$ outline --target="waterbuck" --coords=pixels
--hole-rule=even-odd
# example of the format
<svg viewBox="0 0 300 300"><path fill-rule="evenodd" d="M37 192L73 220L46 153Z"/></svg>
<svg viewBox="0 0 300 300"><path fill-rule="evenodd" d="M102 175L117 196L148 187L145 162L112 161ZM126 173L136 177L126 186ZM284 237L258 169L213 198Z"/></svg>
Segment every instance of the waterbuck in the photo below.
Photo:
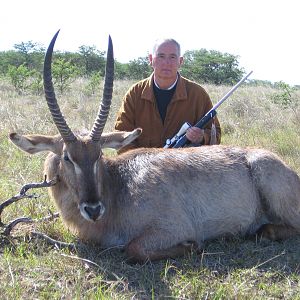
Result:
<svg viewBox="0 0 300 300"><path fill-rule="evenodd" d="M75 135L68 126L60 110L54 91L51 74L51 64L54 45L58 32L49 45L45 58L44 67L44 86L46 99L55 124L59 132L57 136L9 134L11 141L23 150L31 154L46 151L50 152L45 161L45 173L49 179L58 176L58 183L48 189L56 204L67 227L77 234L81 239L98 243L103 247L124 246L128 257L137 262L161 259L182 255L194 247L202 248L204 241L222 236L254 234L258 231L267 238L275 240L289 237L300 232L300 180L296 173L274 154L266 150L228 146L206 146L194 148L168 149L136 149L114 157L103 157L102 149L108 147L118 149L133 141L141 134L141 128L130 132L120 132L102 133L108 115L112 97L114 60L111 38L109 41L103 97L99 112L89 136Z"/></svg>

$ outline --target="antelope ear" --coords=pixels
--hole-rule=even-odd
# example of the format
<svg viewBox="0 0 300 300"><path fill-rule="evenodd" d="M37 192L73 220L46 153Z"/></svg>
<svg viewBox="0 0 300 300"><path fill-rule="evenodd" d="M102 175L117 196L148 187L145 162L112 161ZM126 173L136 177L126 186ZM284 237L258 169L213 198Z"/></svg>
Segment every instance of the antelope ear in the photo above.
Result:
<svg viewBox="0 0 300 300"><path fill-rule="evenodd" d="M142 129L141 128L137 128L130 132L124 131L118 131L107 133L102 134L100 141L102 148L112 148L117 150L129 144L137 138L142 133Z"/></svg>
<svg viewBox="0 0 300 300"><path fill-rule="evenodd" d="M49 151L59 155L61 154L63 146L63 141L60 135L53 136L37 135L20 135L16 133L10 133L9 138L16 146L22 150L31 154L33 154L44 151Z"/></svg>

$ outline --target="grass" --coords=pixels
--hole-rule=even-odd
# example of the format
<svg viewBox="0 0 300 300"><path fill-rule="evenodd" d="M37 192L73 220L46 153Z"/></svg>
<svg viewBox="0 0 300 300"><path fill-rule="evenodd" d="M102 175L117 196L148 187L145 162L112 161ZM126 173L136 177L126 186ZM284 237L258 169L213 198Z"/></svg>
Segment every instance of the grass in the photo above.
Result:
<svg viewBox="0 0 300 300"><path fill-rule="evenodd" d="M269 242L243 238L220 239L207 243L202 254L192 253L188 256L175 260L171 259L143 265L131 265L126 262L125 254L119 249L100 249L95 245L84 245L79 243L76 250L58 249L30 236L30 231L34 229L45 233L54 238L69 242L76 242L76 237L66 230L60 219L49 223L30 225L19 225L9 239L0 234L0 291L1 299L300 299L300 256L299 249L300 237L280 242ZM222 144L264 147L275 152L285 160L300 175L300 131L299 127L300 111L298 107L284 108L272 101L274 95L280 91L267 87L253 87L244 85L219 107L218 116L223 129ZM19 96L5 80L0 80L0 149L1 153L0 168L0 196L1 202L16 194L24 183L43 180L43 162L46 154L31 156L15 148L7 139L8 132L56 134L56 129L52 122L43 97L29 95ZM85 94L86 80L77 80L69 94L57 97L69 125L73 129L90 129L96 115L101 97L101 88L95 96ZM19 216L29 216L36 218L55 210L45 190L39 190L40 197L36 199L26 199L7 208L3 214L3 221L6 222ZM110 116L105 131L111 130L123 95L132 83L128 81L115 81L114 98ZM228 87L207 85L205 87L214 102L220 99L229 89ZM299 100L300 94L299 90L294 92L293 97Z"/></svg>

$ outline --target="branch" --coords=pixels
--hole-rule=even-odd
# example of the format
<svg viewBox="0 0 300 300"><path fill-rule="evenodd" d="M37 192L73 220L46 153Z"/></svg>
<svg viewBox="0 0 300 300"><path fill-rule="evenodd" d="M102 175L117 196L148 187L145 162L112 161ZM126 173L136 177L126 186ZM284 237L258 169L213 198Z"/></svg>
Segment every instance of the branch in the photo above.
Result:
<svg viewBox="0 0 300 300"><path fill-rule="evenodd" d="M5 230L4 230L3 234L7 236L11 234L10 233L15 226L20 223L36 223L45 221L49 221L59 217L59 213L51 213L50 215L39 219L34 219L27 217L21 217L14 220L5 226Z"/></svg>
<svg viewBox="0 0 300 300"><path fill-rule="evenodd" d="M24 198L37 198L38 196L34 194L28 195L25 193L30 189L45 187L49 187L52 186L56 184L58 180L58 178L57 176L53 179L49 181L47 181L47 176L45 175L44 181L39 183L32 183L26 184L23 186L18 194L12 197L1 204L0 205L0 226L2 226L4 225L1 220L1 215L5 207L6 207L12 204L13 203L18 201Z"/></svg>
<svg viewBox="0 0 300 300"><path fill-rule="evenodd" d="M1 204L0 205L0 226L5 227L3 234L7 236L11 233L12 229L19 223L35 223L39 222L52 220L59 217L59 213L52 213L45 217L38 219L33 219L29 217L24 217L18 218L12 221L6 225L1 222L1 215L5 207L24 198L37 198L38 196L34 194L28 195L25 193L30 189L45 187L49 187L56 184L58 180L58 176L48 182L45 174L44 181L39 183L30 183L23 186L18 194L12 197ZM58 248L67 248L71 250L77 249L76 248L75 244L63 242L55 240L44 234L39 232L31 232L31 236L37 238L45 240L48 243Z"/></svg>
<svg viewBox="0 0 300 300"><path fill-rule="evenodd" d="M57 253L60 255L68 258L77 260L92 266L96 267L102 271L103 273L107 273L107 270L103 268L98 264L93 261L83 258L73 255L69 255L62 253ZM118 280L116 281L121 281L121 278L113 272L110 272L111 276L112 274L114 278ZM103 280L101 281L109 283L109 281L105 281Z"/></svg>
<svg viewBox="0 0 300 300"><path fill-rule="evenodd" d="M76 250L76 245L73 243L68 243L53 239L45 234L44 234L40 232L31 232L31 236L36 238L41 239L45 241L49 244L55 247L60 249L62 248L66 248L70 250L70 251L75 250Z"/></svg>

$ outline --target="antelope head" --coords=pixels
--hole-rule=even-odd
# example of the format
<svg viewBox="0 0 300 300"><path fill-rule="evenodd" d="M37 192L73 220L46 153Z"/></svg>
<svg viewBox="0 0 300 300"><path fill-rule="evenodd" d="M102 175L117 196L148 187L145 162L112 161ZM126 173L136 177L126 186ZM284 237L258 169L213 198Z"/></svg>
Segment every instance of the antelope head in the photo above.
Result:
<svg viewBox="0 0 300 300"><path fill-rule="evenodd" d="M49 151L55 154L59 163L57 176L62 179L69 190L70 190L82 216L89 221L97 221L102 217L105 211L105 207L102 200L103 180L103 148L111 148L118 149L130 143L140 135L142 129L137 129L130 132L115 132L103 134L103 130L108 116L111 103L113 89L114 67L113 47L111 38L109 37L103 95L99 111L89 135L82 137L74 134L67 124L58 104L55 94L52 79L51 64L54 45L59 32L59 30L54 36L50 43L45 56L44 65L44 88L46 101L54 122L59 132L58 136L32 135L20 135L16 133L11 133L9 137L13 143L23 150L31 154L37 153L43 151Z"/></svg>

